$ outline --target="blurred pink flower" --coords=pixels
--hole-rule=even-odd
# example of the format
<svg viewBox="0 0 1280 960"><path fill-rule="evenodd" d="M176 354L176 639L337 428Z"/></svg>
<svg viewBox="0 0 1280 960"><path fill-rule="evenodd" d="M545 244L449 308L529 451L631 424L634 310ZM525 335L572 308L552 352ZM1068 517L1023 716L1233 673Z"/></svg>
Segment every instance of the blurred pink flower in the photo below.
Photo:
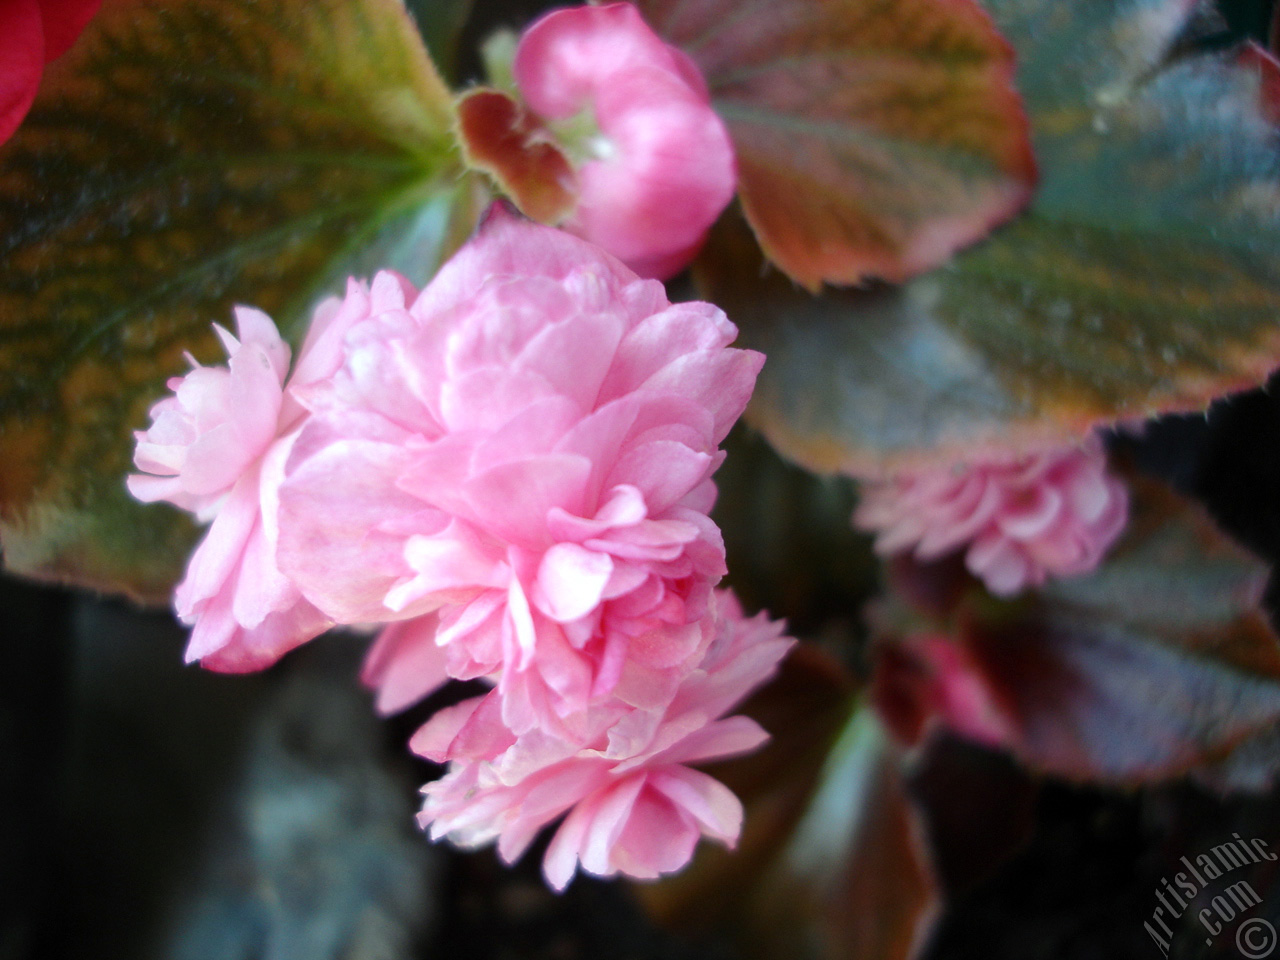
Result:
<svg viewBox="0 0 1280 960"><path fill-rule="evenodd" d="M60 56L68 50L100 7L102 0L5 0L0 5L0 144L9 139L25 117L37 93L46 64Z"/></svg>
<svg viewBox="0 0 1280 960"><path fill-rule="evenodd" d="M769 677L794 641L782 636L783 626L760 615L747 620L732 593L719 590L707 613L713 639L695 668L684 676L673 699L658 711L627 709L603 712L593 719L594 729L583 740L563 740L536 729L517 737L502 722L498 691L443 709L416 734L410 746L424 757L450 765L445 777L424 787L425 802L419 820L434 839L446 838L470 848L497 841L499 853L508 864L519 858L542 828L567 812L547 851L543 866L548 883L563 890L578 867L600 877L622 874L648 880L684 867L700 835L734 846L743 820L741 803L724 785L687 765L739 755L760 745L768 735L747 716L721 717Z"/></svg>
<svg viewBox="0 0 1280 960"><path fill-rule="evenodd" d="M670 700L680 679L709 643L704 616L712 585L725 573L720 533L706 515L715 496L709 477L723 458L717 446L745 406L763 357L728 347L737 331L717 308L705 303L669 304L660 283L642 280L604 252L561 231L526 223L499 209L409 307L377 311L347 332L344 364L333 377L294 391L312 413L297 439L280 494L280 565L314 605L338 622L386 622L436 614L439 622L386 632L365 675L379 688L382 709L401 707L434 687L439 661L423 644L444 647L444 671L455 678L488 677L499 683L505 723L519 734L540 726L568 737L567 718L607 695L650 709Z"/></svg>
<svg viewBox="0 0 1280 960"><path fill-rule="evenodd" d="M1014 457L994 458L948 468L921 470L863 484L854 522L858 528L876 533L875 549L883 556L911 550L919 560L932 560L964 547L967 567L995 594L1009 596L1044 582L1047 577L1076 575L1093 570L1127 523L1128 493L1123 483L1108 472L1105 450L1098 436L1093 436L1079 447Z"/></svg>
<svg viewBox="0 0 1280 960"><path fill-rule="evenodd" d="M643 277L666 278L678 272L696 255L711 224L732 199L737 184L733 146L724 126L711 107L706 86L696 66L680 51L664 43L644 22L632 4L616 3L554 10L534 23L521 36L513 66L515 83L530 109L563 133L562 144L577 170L578 206L564 227L612 252Z"/></svg>
<svg viewBox="0 0 1280 960"><path fill-rule="evenodd" d="M352 281L345 300L330 299L319 306L289 385L285 387L291 353L268 315L245 307L236 308L239 338L214 325L229 357L226 367L201 367L168 383L174 393L151 408L152 427L137 433L135 464L143 473L128 477L128 490L142 502L167 501L212 523L175 592L175 606L182 621L193 626L186 657L218 671L241 672L267 667L288 650L326 630L333 623L308 602L275 564L279 489L285 463L306 413L291 391L331 377L339 362L342 336L352 323L417 293L401 277L385 272L375 280L373 292Z"/></svg>
<svg viewBox="0 0 1280 960"><path fill-rule="evenodd" d="M962 639L938 634L917 634L893 641L883 641L875 645L871 695L882 719L906 745L915 745L928 734L935 721L972 740L998 748L1017 740L1013 706L1002 701L980 661Z"/></svg>

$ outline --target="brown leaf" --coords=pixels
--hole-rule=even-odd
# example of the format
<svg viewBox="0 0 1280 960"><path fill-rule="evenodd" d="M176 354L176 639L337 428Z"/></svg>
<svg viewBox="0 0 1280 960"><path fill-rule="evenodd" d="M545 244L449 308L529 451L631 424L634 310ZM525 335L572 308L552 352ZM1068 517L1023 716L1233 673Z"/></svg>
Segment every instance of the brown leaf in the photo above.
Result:
<svg viewBox="0 0 1280 960"><path fill-rule="evenodd" d="M499 90L477 89L464 94L457 102L459 136L467 163L492 177L526 215L541 222L555 225L570 214L576 202L575 176L571 165L543 125L518 102Z"/></svg>
<svg viewBox="0 0 1280 960"><path fill-rule="evenodd" d="M962 610L952 637L924 636L886 640L877 658L876 696L900 734L916 739L930 719L987 744L1003 747L1035 769L1076 780L1134 784L1172 778L1222 758L1280 722L1280 647L1258 605L1266 569L1219 534L1204 514L1151 483L1138 487L1139 512L1113 556L1091 575L1053 582L1034 600ZM1280 758L1272 757L1270 772L1280 769Z"/></svg>
<svg viewBox="0 0 1280 960"><path fill-rule="evenodd" d="M728 125L738 158L740 194L747 216L767 256L797 282L816 290L825 282L849 285L873 276L899 281L939 264L1014 214L1029 199L1036 175L1026 119L1013 84L1013 53L980 7L969 0L648 0L640 5L657 31L690 54L706 76L715 108Z"/></svg>

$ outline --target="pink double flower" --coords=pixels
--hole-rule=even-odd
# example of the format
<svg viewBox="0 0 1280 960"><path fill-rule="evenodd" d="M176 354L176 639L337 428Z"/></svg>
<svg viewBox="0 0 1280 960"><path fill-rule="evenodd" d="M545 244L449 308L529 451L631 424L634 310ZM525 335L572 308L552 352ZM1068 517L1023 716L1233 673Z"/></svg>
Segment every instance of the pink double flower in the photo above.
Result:
<svg viewBox="0 0 1280 960"><path fill-rule="evenodd" d="M709 303L670 304L660 283L640 278L614 258L566 233L524 222L499 209L421 293L389 271L321 306L291 375L288 350L265 314L239 309L239 339L222 331L230 362L176 379L140 440L130 489L142 499L169 501L212 523L177 594L178 613L194 626L188 657L220 670L259 668L332 624L387 623L364 671L384 710L400 710L451 678L486 680L491 694L438 715L415 740L420 751L451 763L446 779L428 788L423 818L435 834L468 843L500 838L504 855L517 855L540 826L568 811L546 871L561 888L579 862L594 873L653 876L684 865L699 834L733 843L742 813L726 790L686 764L748 750L764 737L752 722L723 715L772 672L789 644L767 620L746 620L732 597L714 590L726 567L720 533L709 517L722 440L747 403L763 356L730 347L737 330ZM545 808L528 799L550 790L559 798Z"/></svg>

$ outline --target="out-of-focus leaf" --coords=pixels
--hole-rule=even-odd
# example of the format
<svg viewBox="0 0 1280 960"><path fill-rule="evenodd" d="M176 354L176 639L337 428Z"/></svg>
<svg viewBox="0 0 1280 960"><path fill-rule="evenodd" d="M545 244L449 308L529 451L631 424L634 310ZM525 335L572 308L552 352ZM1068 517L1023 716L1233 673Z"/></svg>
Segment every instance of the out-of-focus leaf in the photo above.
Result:
<svg viewBox="0 0 1280 960"><path fill-rule="evenodd" d="M441 851L426 842L413 822L415 787L421 776L372 710L369 696L356 680L365 643L337 632L307 645L270 672L232 678L182 665L186 632L169 614L141 612L124 604L68 595L60 605L71 621L70 637L43 636L45 644L73 641L62 651L71 665L62 715L38 714L63 746L49 758L58 764L55 803L48 804L49 830L41 819L11 820L11 833L35 832L44 864L74 863L73 870L56 870L57 891L44 916L45 937L26 957L163 958L167 960L401 960L420 955L418 940L439 922Z"/></svg>
<svg viewBox="0 0 1280 960"><path fill-rule="evenodd" d="M745 864L721 863L718 870L707 871L705 856L687 877L667 881L644 896L669 916L675 906L686 920L696 918L701 908L728 924L746 956L774 960L905 960L918 954L936 917L937 901L933 871L923 847L918 815L907 794L898 756L871 711L864 707L853 713L827 757L817 783L798 818L794 809L770 827L781 831L762 847L758 837L744 835ZM724 891L729 891L731 909L725 910ZM754 809L748 801L748 832Z"/></svg>
<svg viewBox="0 0 1280 960"><path fill-rule="evenodd" d="M935 919L938 907L934 871L924 847L921 828L902 779L900 759L869 708L856 713L830 757L820 789L784 855L784 870L791 880L787 890L817 910L824 956L857 960L893 960L918 956Z"/></svg>
<svg viewBox="0 0 1280 960"><path fill-rule="evenodd" d="M703 276L743 331L745 343L770 355L748 416L784 454L813 469L871 473L928 458L957 460L981 447L1073 443L1095 425L1204 406L1214 397L1261 383L1280 355L1280 163L1260 70L1230 50L1164 59L1194 5L1190 0L992 0L987 7L1019 53L1019 84L1031 116L1042 183L1028 212L946 266L893 291L853 292L816 299L790 289L779 278L761 277L759 262L744 261L743 240L722 236L707 254Z"/></svg>
<svg viewBox="0 0 1280 960"><path fill-rule="evenodd" d="M745 804L745 821L738 848L731 852L710 844L701 844L690 868L657 884L636 885L636 892L657 920L687 932L718 928L733 933L762 876L771 870L812 798L828 754L850 714L856 683L846 670L812 644L802 643L784 661L777 677L745 703L739 712L752 717L772 735L764 749L750 755L708 767L708 772L726 784Z"/></svg>
<svg viewBox="0 0 1280 960"><path fill-rule="evenodd" d="M209 324L229 321L233 301L268 310L295 341L316 298L340 291L346 276L394 266L421 283L473 222L474 184L459 180L451 133L451 100L398 0L169 0L111 0L68 55L51 65L34 108L17 136L0 150L0 518L6 563L11 570L157 598L168 592L193 537L192 527L171 510L134 504L123 489L133 445L130 431L147 425L146 408L164 393L166 379L185 370L184 350L207 362L222 356Z"/></svg>
<svg viewBox="0 0 1280 960"><path fill-rule="evenodd" d="M854 283L873 275L897 281L934 266L1015 213L1028 200L1036 174L1024 115L1012 82L1012 52L980 7L969 0L750 0L643 0L641 6L653 27L692 56L706 77L715 107L729 127L738 160L740 193L748 217L768 257L797 281L814 290L827 282Z"/></svg>
<svg viewBox="0 0 1280 960"><path fill-rule="evenodd" d="M549 132L514 99L501 91L479 88L468 92L457 101L458 128L463 151L469 165L493 177L526 215L541 222L555 224L572 212L576 199L573 167L550 137Z"/></svg>
<svg viewBox="0 0 1280 960"><path fill-rule="evenodd" d="M1174 777L1221 757L1280 722L1280 647L1257 603L1267 574L1263 566L1227 541L1201 512L1153 485L1139 488L1140 511L1113 556L1093 575L1051 583L1036 600L962 614L954 637L955 656L938 657L936 646L890 641L877 666L876 689L891 689L907 700L912 691L950 690L955 695L920 698L919 709L934 712L944 725L972 735L977 719L984 719L981 739L1007 749L1031 767L1073 779L1130 784ZM974 702L984 705L985 719L972 716ZM911 671L925 673L929 682L921 684ZM1280 758L1272 755L1270 773L1280 767Z"/></svg>
<svg viewBox="0 0 1280 960"><path fill-rule="evenodd" d="M408 960L419 955L423 931L438 923L437 885L441 852L427 845L414 827L410 770L389 756L367 698L352 682L355 670L352 656L330 656L328 664L312 649L261 707L254 720L240 776L205 850L205 860L187 895L172 906L165 955L176 960ZM350 645L350 637L330 641Z"/></svg>
<svg viewBox="0 0 1280 960"><path fill-rule="evenodd" d="M728 457L714 478L720 491L712 517L723 531L730 573L727 581L749 609L766 609L775 617L786 617L793 631L803 635L819 634L830 624L850 626L860 623L862 605L878 588L879 564L871 550L869 538L853 529L849 520L855 504L854 483L844 478L820 478L783 461L758 434L740 426L731 433L724 446Z"/></svg>
<svg viewBox="0 0 1280 960"><path fill-rule="evenodd" d="M932 862L949 899L959 896L991 877L1006 861L1024 847L1033 832L1040 784L1034 776L1007 756L975 746L955 737L934 737L912 767L909 778L910 793L922 809Z"/></svg>
<svg viewBox="0 0 1280 960"><path fill-rule="evenodd" d="M405 4L416 22L433 60L445 77L452 81L458 81L457 70L460 52L458 48L463 28L475 4L475 0L405 0Z"/></svg>

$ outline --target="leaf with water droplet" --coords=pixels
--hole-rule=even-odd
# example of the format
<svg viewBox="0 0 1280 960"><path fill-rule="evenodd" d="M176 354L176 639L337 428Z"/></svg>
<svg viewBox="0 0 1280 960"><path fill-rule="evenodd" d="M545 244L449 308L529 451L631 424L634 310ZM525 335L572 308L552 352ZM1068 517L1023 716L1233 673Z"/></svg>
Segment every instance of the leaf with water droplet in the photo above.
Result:
<svg viewBox="0 0 1280 960"><path fill-rule="evenodd" d="M1203 409L1213 398L1261 383L1280 358L1280 161L1258 59L1220 51L1166 58L1194 5L1187 0L1091 0L1065 5L1046 0L994 0L986 5L1019 54L1019 85L1031 116L1042 185L1029 211L941 269L893 290L856 291L814 299L766 275L728 224L707 251L700 270L710 292L742 328L744 342L769 356L748 416L781 452L813 470L873 473L923 461L960 459L984 447L1073 443L1093 428L1170 411Z"/></svg>

